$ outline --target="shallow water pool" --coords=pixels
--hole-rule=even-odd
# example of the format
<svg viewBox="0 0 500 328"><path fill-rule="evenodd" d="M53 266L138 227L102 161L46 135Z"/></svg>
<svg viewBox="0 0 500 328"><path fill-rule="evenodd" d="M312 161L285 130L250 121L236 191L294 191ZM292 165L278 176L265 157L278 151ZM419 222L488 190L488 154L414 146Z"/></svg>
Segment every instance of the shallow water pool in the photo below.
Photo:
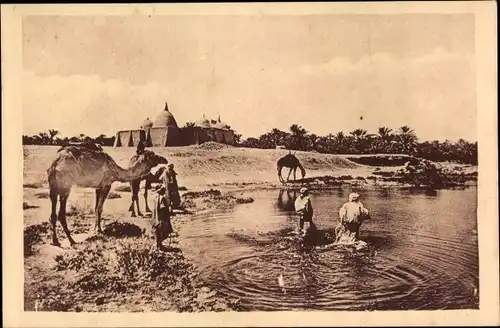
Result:
<svg viewBox="0 0 500 328"><path fill-rule="evenodd" d="M370 245L363 252L346 247L332 247L327 249L290 247L290 243L299 243L290 232L297 226L297 218L293 212L293 201L298 194L293 191L276 190L244 193L255 199L255 203L240 205L213 215L196 218L179 228L184 252L200 269L202 277L208 284L227 295L240 298L244 309L250 311L313 310L352 310L451 309L478 308L478 258L476 220L477 189L470 188L463 190L449 190L437 191L404 189L396 190L361 190L362 201L371 212L372 219L361 227L361 238ZM351 190L340 189L332 191L312 192L311 197L315 212L314 221L319 231L332 231L338 221L338 210ZM277 282L281 274L282 286Z"/></svg>

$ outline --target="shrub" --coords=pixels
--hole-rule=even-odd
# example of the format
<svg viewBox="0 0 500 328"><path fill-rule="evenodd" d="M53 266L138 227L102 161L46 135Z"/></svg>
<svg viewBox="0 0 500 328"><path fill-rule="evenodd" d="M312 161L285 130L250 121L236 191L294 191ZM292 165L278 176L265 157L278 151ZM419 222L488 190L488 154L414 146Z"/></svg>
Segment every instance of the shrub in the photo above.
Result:
<svg viewBox="0 0 500 328"><path fill-rule="evenodd" d="M42 235L47 234L50 229L50 225L47 221L43 223L29 226L24 229L23 244L24 242L24 256L28 256L34 254L33 246L37 243L42 241Z"/></svg>
<svg viewBox="0 0 500 328"><path fill-rule="evenodd" d="M397 177L401 182L411 184L412 186L421 187L443 188L463 185L467 179L465 174L438 167L430 161L424 160L416 164L411 164L407 165L397 173Z"/></svg>

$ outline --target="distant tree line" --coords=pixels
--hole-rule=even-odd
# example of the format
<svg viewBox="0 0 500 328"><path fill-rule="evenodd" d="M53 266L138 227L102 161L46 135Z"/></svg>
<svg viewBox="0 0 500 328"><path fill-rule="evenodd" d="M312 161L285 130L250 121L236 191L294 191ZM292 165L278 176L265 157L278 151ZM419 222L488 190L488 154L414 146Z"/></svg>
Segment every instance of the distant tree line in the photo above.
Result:
<svg viewBox="0 0 500 328"><path fill-rule="evenodd" d="M275 128L257 138L251 137L244 140L238 144L242 147L268 149L280 147L292 150L312 151L331 154L407 154L438 162L445 161L450 161L468 164L477 165L477 142L472 143L462 139L454 142L448 140L444 142L436 141L430 141L420 142L414 130L407 126L403 126L396 131L386 127L380 127L376 133L372 134L363 129L356 129L347 134L343 132L321 136L309 132L299 125L295 124L289 128L289 132Z"/></svg>
<svg viewBox="0 0 500 328"><path fill-rule="evenodd" d="M71 138L66 137L62 138L58 137L60 135L58 130L50 129L46 132L41 132L35 135L30 136L26 135L23 135L22 138L23 145L55 145L59 146L86 141L92 141L96 143L100 144L104 146L114 146L115 137L108 137L103 134L101 134L95 137L86 136L85 134L81 134L77 136L69 137Z"/></svg>
<svg viewBox="0 0 500 328"><path fill-rule="evenodd" d="M283 148L293 150L312 151L331 154L408 154L437 162L450 161L466 164L477 165L478 158L477 149L477 142L472 143L462 139L454 142L448 140L443 142L437 141L430 141L420 142L414 130L407 126L403 126L396 131L386 127L380 127L376 133L372 134L363 129L356 129L347 134L343 132L321 136L309 132L299 125L295 124L289 127L289 132L275 128L257 138L253 137L242 140L240 134L235 133L236 144L241 147L266 149ZM23 145L62 145L74 142L93 141L104 146L113 146L116 137L108 137L103 134L93 138L83 134L69 138L58 138L59 131L53 129L31 136L23 135ZM187 129L194 125L189 122L182 129Z"/></svg>

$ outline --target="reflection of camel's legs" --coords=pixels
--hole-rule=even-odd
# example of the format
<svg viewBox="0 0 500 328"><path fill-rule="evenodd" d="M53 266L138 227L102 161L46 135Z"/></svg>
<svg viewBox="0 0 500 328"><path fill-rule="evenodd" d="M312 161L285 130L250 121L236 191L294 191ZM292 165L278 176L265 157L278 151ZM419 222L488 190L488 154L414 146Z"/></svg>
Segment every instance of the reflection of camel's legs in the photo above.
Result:
<svg viewBox="0 0 500 328"><path fill-rule="evenodd" d="M72 245L76 244L76 243L71 236L70 232L67 226L66 217L66 208L67 200L69 196L70 191L69 189L61 192L60 199L60 207L58 219L60 221L64 231L65 232L70 243Z"/></svg>
<svg viewBox="0 0 500 328"><path fill-rule="evenodd" d="M60 244L57 237L56 230L57 216L56 212L57 202L58 193L57 193L56 189L51 187L50 191L50 195L52 206L50 221L52 226L52 230L53 236L52 235L53 241L53 245L58 246L60 246Z"/></svg>
<svg viewBox="0 0 500 328"><path fill-rule="evenodd" d="M96 217L96 224L95 228L97 232L98 233L102 233L101 224L101 220L103 208L104 203L110 190L111 186L104 186L104 187L100 189L100 192L98 205Z"/></svg>
<svg viewBox="0 0 500 328"><path fill-rule="evenodd" d="M283 209L283 196L284 190L282 189L280 189L278 198L278 202L277 203L279 208L282 209Z"/></svg>

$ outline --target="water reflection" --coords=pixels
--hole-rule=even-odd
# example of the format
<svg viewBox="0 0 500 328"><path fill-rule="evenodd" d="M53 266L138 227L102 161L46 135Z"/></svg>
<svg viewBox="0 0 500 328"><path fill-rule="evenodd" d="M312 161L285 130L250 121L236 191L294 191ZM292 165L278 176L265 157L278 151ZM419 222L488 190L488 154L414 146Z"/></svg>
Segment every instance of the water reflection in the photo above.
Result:
<svg viewBox="0 0 500 328"><path fill-rule="evenodd" d="M277 208L285 212L293 211L295 210L294 205L295 200L298 194L297 190L281 189L279 192L277 203Z"/></svg>
<svg viewBox="0 0 500 328"><path fill-rule="evenodd" d="M430 197L437 197L438 195L438 191L434 189L426 188L409 188L408 190L410 195L424 195Z"/></svg>

